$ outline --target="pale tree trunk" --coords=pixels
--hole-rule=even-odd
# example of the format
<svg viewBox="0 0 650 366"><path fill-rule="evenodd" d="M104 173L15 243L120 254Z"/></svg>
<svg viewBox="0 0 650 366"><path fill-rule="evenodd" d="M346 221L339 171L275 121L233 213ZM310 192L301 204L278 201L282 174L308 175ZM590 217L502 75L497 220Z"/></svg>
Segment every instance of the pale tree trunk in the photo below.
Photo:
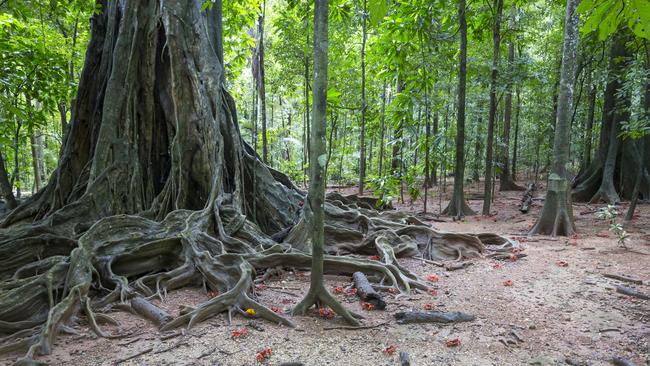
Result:
<svg viewBox="0 0 650 366"><path fill-rule="evenodd" d="M42 186L46 179L46 173L44 163L44 153L43 149L44 139L42 133L38 131L34 131L30 136L30 140L32 156L32 162L34 178L34 188L33 193L41 189Z"/></svg>
<svg viewBox="0 0 650 366"><path fill-rule="evenodd" d="M474 213L467 204L464 197L464 181L465 159L464 153L465 137L465 116L466 94L467 45L467 32L466 9L466 4L465 0L459 0L458 10L459 20L460 46L458 84L457 128L456 143L455 164L454 187L451 201L442 214L459 218L468 215L473 215Z"/></svg>
<svg viewBox="0 0 650 366"><path fill-rule="evenodd" d="M503 4L503 0L495 0L495 18L493 32L493 56L491 69L490 86L490 101L487 132L485 167L484 197L482 215L489 215L490 211L492 196L492 181L494 172L493 165L493 147L494 133L497 109L497 85L498 69L500 54L500 27Z"/></svg>
<svg viewBox="0 0 650 366"><path fill-rule="evenodd" d="M566 10L559 95L558 100L553 149L553 161L548 181L548 189L543 208L537 221L530 233L533 234L569 236L575 232L571 196L571 191L568 176L567 165L570 159L570 122L573 105L573 100L576 66L576 56L579 40L579 17L576 8L580 0L568 0Z"/></svg>

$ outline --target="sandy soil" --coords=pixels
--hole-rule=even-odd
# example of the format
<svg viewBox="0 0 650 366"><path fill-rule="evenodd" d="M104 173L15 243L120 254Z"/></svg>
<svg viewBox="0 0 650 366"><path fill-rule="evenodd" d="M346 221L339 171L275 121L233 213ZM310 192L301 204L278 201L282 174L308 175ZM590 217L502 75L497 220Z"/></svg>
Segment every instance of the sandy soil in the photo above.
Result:
<svg viewBox="0 0 650 366"><path fill-rule="evenodd" d="M615 293L614 286L624 283L603 277L605 273L628 275L645 280L644 285L628 285L650 294L650 254L650 239L647 235L650 221L650 206L640 204L637 216L629 228L631 235L627 250L620 248L611 234L607 238L607 224L595 218L593 212L598 206L578 205L574 208L579 235L573 239L543 237L521 238L538 214L542 202L537 202L529 214L523 215L516 210L521 192L499 193L491 217L475 216L460 222L431 222L439 230L470 232L495 232L519 239L525 244L527 257L513 262L498 262L486 259L471 260L475 265L452 272L415 259L402 259L401 263L419 275L438 274L438 294L415 293L396 299L386 292L388 306L386 311L363 311L357 299L343 295L337 295L349 308L366 315L365 324L377 327L362 330L330 329L325 328L345 325L340 318L321 319L317 315L293 318L298 327L291 329L236 315L230 325L225 314L215 317L187 331L162 335L146 321L124 312L110 314L121 323L121 327L105 326L106 331L132 334L118 339L97 338L87 328L82 318L76 328L81 334L59 336L52 354L38 359L51 365L112 365L131 356L139 355L119 364L126 365L256 365L256 353L271 346L273 354L265 364L276 365L291 361L311 365L399 365L399 351L408 351L413 365L607 365L614 356L626 358L638 365L650 365L650 301L631 298ZM257 292L263 303L287 310L300 299L308 287L308 273L289 273L266 284L266 288ZM423 308L426 303L441 311L462 311L476 315L476 321L452 325L397 325L392 317L395 312ZM206 294L199 289L190 288L171 293L160 306L176 315L181 304L190 305L206 300ZM327 288L350 285L352 279L342 276L327 276ZM237 339L231 338L232 331L247 327L250 335ZM461 342L458 347L447 347L446 341L458 337ZM398 352L388 355L381 351L394 345ZM479 212L482 201L473 200L470 205ZM0 357L0 364L6 364L16 359ZM412 208L408 205L399 208L421 210L420 203ZM568 267L558 266L558 261L567 261ZM513 286L503 286L506 280L512 280Z"/></svg>

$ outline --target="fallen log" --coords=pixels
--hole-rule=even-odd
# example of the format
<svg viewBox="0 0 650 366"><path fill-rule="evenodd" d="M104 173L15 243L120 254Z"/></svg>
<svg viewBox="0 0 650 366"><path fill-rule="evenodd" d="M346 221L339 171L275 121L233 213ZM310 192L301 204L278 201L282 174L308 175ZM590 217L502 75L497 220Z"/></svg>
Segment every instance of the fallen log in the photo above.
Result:
<svg viewBox="0 0 650 366"><path fill-rule="evenodd" d="M394 315L398 324L423 323L452 323L467 322L475 320L476 316L461 312L451 312L429 311L411 311L409 312L399 312Z"/></svg>
<svg viewBox="0 0 650 366"><path fill-rule="evenodd" d="M616 286L616 292L629 296L630 296L646 300L650 300L650 295L645 294L635 289L629 287L623 286Z"/></svg>
<svg viewBox="0 0 650 366"><path fill-rule="evenodd" d="M380 310L385 310L386 304L382 297L379 293L375 291L365 275L361 271L353 273L354 286L357 290L357 295L365 302L373 305L375 309Z"/></svg>

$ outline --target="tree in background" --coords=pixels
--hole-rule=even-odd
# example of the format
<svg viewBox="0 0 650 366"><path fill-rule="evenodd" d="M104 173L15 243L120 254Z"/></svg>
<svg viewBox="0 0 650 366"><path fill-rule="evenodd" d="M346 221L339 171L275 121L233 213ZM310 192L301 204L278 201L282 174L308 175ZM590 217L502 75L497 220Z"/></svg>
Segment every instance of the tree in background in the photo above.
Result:
<svg viewBox="0 0 650 366"><path fill-rule="evenodd" d="M465 159L464 149L465 141L465 119L467 56L467 34L466 5L465 0L459 0L458 8L460 43L458 82L457 125L455 165L454 178L454 187L451 200L442 214L460 218L467 215L473 215L474 213L467 204L464 197L464 181Z"/></svg>

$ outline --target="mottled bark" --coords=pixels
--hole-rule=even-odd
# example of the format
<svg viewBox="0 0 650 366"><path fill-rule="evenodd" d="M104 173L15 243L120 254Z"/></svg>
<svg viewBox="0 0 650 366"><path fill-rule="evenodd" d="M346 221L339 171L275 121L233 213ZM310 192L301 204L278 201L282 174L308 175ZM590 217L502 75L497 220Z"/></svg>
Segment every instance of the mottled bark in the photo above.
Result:
<svg viewBox="0 0 650 366"><path fill-rule="evenodd" d="M570 157L570 122L573 105L576 64L576 56L579 39L579 16L575 9L581 0L568 0L566 10L559 95L558 100L553 149L553 161L548 181L548 188L543 208L537 221L530 233L535 234L569 236L575 232L571 199L571 195L567 167Z"/></svg>

